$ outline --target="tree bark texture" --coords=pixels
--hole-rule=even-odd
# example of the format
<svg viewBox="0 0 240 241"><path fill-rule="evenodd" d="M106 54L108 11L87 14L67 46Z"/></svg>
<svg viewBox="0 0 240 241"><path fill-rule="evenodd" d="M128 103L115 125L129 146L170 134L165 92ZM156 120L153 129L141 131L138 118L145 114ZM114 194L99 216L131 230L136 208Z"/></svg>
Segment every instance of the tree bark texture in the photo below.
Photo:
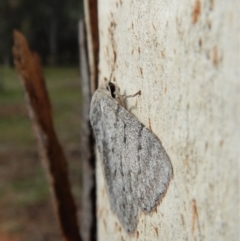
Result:
<svg viewBox="0 0 240 241"><path fill-rule="evenodd" d="M87 55L87 45L85 29L85 24L82 19L79 23L79 39L80 61L81 80L82 94L81 119L81 133L80 135L81 139L80 146L81 152L82 174L82 206L81 215L81 235L84 241L92 241L96 240L96 228L97 224L96 215L96 190L95 167L94 141L92 130L90 126L89 117L89 112L91 96L90 82L89 63Z"/></svg>
<svg viewBox="0 0 240 241"><path fill-rule="evenodd" d="M86 26L87 39L88 55L89 66L90 76L91 90L92 94L96 89L97 88L98 72L99 50L99 41L98 20L98 1L96 0L84 0L84 10Z"/></svg>
<svg viewBox="0 0 240 241"><path fill-rule="evenodd" d="M127 99L127 109L158 136L170 158L173 166L174 176L170 184L166 195L153 213L149 214L139 212L138 227L134 234L127 234L110 208L99 159L97 163L98 228L98 241L113 240L239 240L240 214L239 189L240 147L239 149L240 134L240 37L239 33L240 27L239 15L240 9L239 1L213 1L188 0L180 1L152 0L148 1L100 0L98 4L100 53L99 58L99 84L111 76L120 88L122 94L132 94L141 89L141 96L136 99Z"/></svg>

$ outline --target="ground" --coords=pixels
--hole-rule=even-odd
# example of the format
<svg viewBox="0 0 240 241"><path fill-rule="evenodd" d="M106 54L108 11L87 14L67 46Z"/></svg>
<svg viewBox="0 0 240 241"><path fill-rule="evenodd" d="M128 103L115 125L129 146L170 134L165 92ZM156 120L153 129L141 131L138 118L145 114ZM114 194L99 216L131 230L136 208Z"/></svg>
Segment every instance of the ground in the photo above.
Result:
<svg viewBox="0 0 240 241"><path fill-rule="evenodd" d="M58 226L53 207L47 179L40 160L38 154L35 136L26 110L22 88L20 82L14 69L4 67L0 65L0 241L48 241L61 240ZM72 189L78 209L80 211L81 181L81 163L79 158L80 120L81 95L79 73L77 68L45 68L44 73L52 104L55 127L58 135L66 154L68 160L70 177L72 184Z"/></svg>

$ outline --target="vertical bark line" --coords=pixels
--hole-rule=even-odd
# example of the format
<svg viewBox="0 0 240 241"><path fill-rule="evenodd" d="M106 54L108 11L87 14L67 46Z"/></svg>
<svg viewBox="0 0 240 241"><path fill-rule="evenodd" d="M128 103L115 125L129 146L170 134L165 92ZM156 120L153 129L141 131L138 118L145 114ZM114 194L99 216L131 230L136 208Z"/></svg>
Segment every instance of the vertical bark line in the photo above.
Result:
<svg viewBox="0 0 240 241"><path fill-rule="evenodd" d="M30 51L25 37L19 32L15 30L14 33L14 45L13 47L14 63L22 82L27 102L27 106L29 111L29 115L31 120L37 137L39 148L39 153L46 169L52 191L54 195L54 202L63 238L66 241L82 241L79 232L76 211L76 209L70 187L67 163L63 150L58 140L53 124L51 110L51 106L45 83L42 72L40 60L37 54Z"/></svg>
<svg viewBox="0 0 240 241"><path fill-rule="evenodd" d="M99 41L98 18L98 0L84 0L84 9L85 25L86 29L84 29L84 22L80 23L81 32L80 30L79 32L81 35L79 40L80 44L81 67L83 95L82 123L81 144L86 143L87 147L81 149L89 151L88 152L83 159L84 160L83 164L88 172L83 171L83 200L83 204L85 208L88 204L88 212L84 211L83 215L88 215L89 220L88 227L84 230L84 223L81 227L85 234L89 236L84 236L84 240L88 240L95 241L97 238L97 219L96 214L97 210L96 191L96 182L95 171L96 167L95 162L94 148L95 144L93 134L90 126L89 117L90 104L91 94L97 89L98 83L98 73L99 51Z"/></svg>
<svg viewBox="0 0 240 241"><path fill-rule="evenodd" d="M87 40L89 61L90 78L91 86L91 93L92 93L97 89L98 83L98 73L99 53L99 39L98 18L98 1L96 0L84 0L85 21L86 21Z"/></svg>
<svg viewBox="0 0 240 241"><path fill-rule="evenodd" d="M80 65L82 85L82 95L81 118L81 150L82 172L82 180L83 192L82 196L81 233L84 240L89 241L87 240L95 241L96 239L97 228L96 207L96 186L95 169L94 140L92 131L90 125L89 116L91 96L89 65L88 57L87 52L87 45L85 28L85 24L83 20L79 20L79 39L80 61Z"/></svg>
<svg viewBox="0 0 240 241"><path fill-rule="evenodd" d="M84 240L88 240L95 241L97 238L97 218L96 214L97 210L96 185L95 168L96 170L94 148L95 144L93 135L89 120L89 112L91 95L97 89L98 83L98 73L99 51L99 41L98 18L98 0L84 0L84 16L86 29L84 29L84 24L82 21L79 26L81 28L79 42L80 40L80 45L81 67L83 95L82 116L82 128L81 137L82 139L81 144L85 143L86 147L81 149L88 152L83 158L84 162L83 163L83 204L86 209L88 204L88 211L84 211L83 215L88 215L89 223L83 224L81 228L83 232L82 233ZM87 225L85 230L84 225ZM84 172L85 169L89 171ZM83 220L88 220L84 218Z"/></svg>

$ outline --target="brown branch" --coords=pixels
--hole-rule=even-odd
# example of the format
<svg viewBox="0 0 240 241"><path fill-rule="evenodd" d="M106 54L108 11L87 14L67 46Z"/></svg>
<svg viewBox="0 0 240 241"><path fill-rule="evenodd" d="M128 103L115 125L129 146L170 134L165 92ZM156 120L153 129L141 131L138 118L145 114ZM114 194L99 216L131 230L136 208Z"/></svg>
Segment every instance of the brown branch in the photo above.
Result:
<svg viewBox="0 0 240 241"><path fill-rule="evenodd" d="M22 82L25 92L29 114L38 140L39 149L39 153L47 171L54 197L56 210L62 233L65 241L81 241L77 222L76 209L70 189L70 184L68 176L68 171L66 159L63 151L60 145L55 132L52 119L50 102L42 72L42 69L39 57L36 53L29 50L27 42L24 36L20 32L15 30L13 34L14 38L13 54L14 58L14 63Z"/></svg>

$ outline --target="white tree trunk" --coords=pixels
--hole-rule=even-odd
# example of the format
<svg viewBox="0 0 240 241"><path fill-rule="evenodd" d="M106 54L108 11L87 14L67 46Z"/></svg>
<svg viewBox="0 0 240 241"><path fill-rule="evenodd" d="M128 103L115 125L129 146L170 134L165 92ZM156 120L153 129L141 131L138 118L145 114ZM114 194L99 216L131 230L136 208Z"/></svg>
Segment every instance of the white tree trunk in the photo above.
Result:
<svg viewBox="0 0 240 241"><path fill-rule="evenodd" d="M239 1L235 0L183 1L152 0L148 1L99 0L99 33L100 45L99 82L113 75L122 93L131 94L141 89L142 94L138 99L128 99L127 108L144 124L151 129L160 139L172 163L174 174L166 194L156 211L150 214L139 212L139 220L136 232L130 235L125 232L114 213L110 209L109 202L105 187L100 160L97 161L98 205L98 240L216 240L239 240L240 226L239 185L240 139L240 25L239 16L240 10Z"/></svg>

